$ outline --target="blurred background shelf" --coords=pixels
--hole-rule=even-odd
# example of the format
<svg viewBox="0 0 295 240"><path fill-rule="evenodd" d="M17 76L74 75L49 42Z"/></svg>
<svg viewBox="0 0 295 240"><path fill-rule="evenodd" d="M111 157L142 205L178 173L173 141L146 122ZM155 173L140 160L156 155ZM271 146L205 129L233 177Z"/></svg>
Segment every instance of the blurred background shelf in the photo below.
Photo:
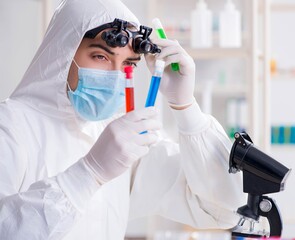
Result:
<svg viewBox="0 0 295 240"><path fill-rule="evenodd" d="M211 88L212 94L213 96L231 98L238 98L245 97L247 93L247 89L246 85L239 85L235 84L237 85L218 86L212 86L212 90ZM196 84L195 91L195 95L201 94L205 92L207 87L202 84Z"/></svg>
<svg viewBox="0 0 295 240"><path fill-rule="evenodd" d="M233 58L241 58L246 59L248 58L250 54L248 50L245 48L230 48L224 49L226 48L220 48L216 47L208 49L197 49L186 47L186 51L195 59L214 59Z"/></svg>
<svg viewBox="0 0 295 240"><path fill-rule="evenodd" d="M273 3L271 6L271 10L277 12L295 12L295 3Z"/></svg>

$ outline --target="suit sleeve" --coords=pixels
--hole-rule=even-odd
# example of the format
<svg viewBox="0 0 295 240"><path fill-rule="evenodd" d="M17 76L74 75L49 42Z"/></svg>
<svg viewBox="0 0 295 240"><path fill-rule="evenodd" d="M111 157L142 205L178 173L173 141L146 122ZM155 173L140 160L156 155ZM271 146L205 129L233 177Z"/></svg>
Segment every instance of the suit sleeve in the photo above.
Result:
<svg viewBox="0 0 295 240"><path fill-rule="evenodd" d="M20 140L14 132L0 125L0 128L0 207L0 233L1 239L12 240L28 239L32 240L43 239L60 239L70 231L76 221L82 214L88 202L99 187L93 176L90 175L83 161L80 160L65 171L53 177L40 180L32 183L28 189L20 191L26 174L38 175L38 173L29 168L27 151L23 147Z"/></svg>
<svg viewBox="0 0 295 240"><path fill-rule="evenodd" d="M245 199L242 186L241 174L228 174L228 167L229 155L232 144L228 138L220 124L211 116L203 114L196 102L191 106L184 110L172 110L178 124L179 134L179 145L168 140L165 140L152 147L150 153L142 159L136 170L132 187L130 215L131 218L141 217L149 215L159 215L175 221L189 225L196 228L210 228L225 229L230 228L237 224L238 218L234 211L243 204Z"/></svg>

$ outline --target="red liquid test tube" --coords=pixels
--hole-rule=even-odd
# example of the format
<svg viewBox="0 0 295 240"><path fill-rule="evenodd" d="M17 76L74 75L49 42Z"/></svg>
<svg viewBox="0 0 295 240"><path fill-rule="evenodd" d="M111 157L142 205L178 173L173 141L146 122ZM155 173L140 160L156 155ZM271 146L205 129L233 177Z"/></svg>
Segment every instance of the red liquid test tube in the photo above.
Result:
<svg viewBox="0 0 295 240"><path fill-rule="evenodd" d="M134 93L133 76L133 67L131 66L127 66L124 68L125 76L125 98L126 108L126 112L129 112L134 110Z"/></svg>

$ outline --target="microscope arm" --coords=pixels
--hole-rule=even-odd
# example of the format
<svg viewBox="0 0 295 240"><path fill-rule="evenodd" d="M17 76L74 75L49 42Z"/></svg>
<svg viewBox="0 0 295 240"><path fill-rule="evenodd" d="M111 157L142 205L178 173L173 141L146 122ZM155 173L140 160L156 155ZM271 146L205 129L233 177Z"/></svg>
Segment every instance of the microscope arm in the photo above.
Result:
<svg viewBox="0 0 295 240"><path fill-rule="evenodd" d="M270 236L277 236L275 237L281 236L282 232L282 222L280 214L277 206L273 199L270 198L266 196L262 196L259 205L259 215L262 216L266 217L268 220L270 228Z"/></svg>

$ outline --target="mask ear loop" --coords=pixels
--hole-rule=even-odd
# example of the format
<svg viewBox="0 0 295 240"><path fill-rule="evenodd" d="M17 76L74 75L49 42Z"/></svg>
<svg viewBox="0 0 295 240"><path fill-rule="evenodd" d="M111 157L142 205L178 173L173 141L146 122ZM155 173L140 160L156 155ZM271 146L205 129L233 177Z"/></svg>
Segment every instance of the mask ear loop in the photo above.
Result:
<svg viewBox="0 0 295 240"><path fill-rule="evenodd" d="M76 62L74 58L73 57L73 61L78 69L79 71L80 68L78 64ZM70 91L70 92L74 92L71 88L67 80L66 84L67 82L67 86Z"/></svg>
<svg viewBox="0 0 295 240"><path fill-rule="evenodd" d="M68 82L67 80L67 86L70 92L73 92Z"/></svg>
<svg viewBox="0 0 295 240"><path fill-rule="evenodd" d="M73 57L73 61L78 69L80 69L80 67L76 62L74 58Z"/></svg>

